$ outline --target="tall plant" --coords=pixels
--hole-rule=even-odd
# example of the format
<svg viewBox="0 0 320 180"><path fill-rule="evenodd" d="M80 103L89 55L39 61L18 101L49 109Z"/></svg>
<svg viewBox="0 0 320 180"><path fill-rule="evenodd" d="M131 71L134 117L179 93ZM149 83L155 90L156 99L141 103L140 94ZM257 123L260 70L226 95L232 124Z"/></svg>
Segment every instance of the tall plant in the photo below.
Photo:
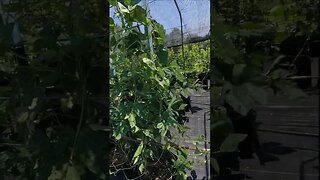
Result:
<svg viewBox="0 0 320 180"><path fill-rule="evenodd" d="M169 178L174 175L179 179L186 179L186 169L191 168L191 161L187 159L187 153L185 149L174 143L172 137L181 135L173 132L184 133L184 127L178 123L177 119L179 115L178 111L183 110L185 105L182 100L179 94L188 95L194 90L193 84L187 82L184 71L177 65L168 61L168 53L164 46L164 42L165 34L163 26L147 16L145 9L138 5L138 1L111 1L112 7L116 9L116 17L121 24L111 23L112 31L111 36L110 53L112 72L114 72L110 81L110 97L111 101L110 124L113 131L112 136L118 151L122 150L122 156L126 156L126 164L133 168L138 168L141 174L147 173L150 168L164 163L163 158L167 161L168 174L164 178ZM141 31L135 24L153 28L150 35ZM151 36L153 40L152 48L154 53L151 53L148 40ZM112 174L118 171L116 162L115 162ZM170 154L164 158L163 154ZM112 17L111 22L115 21Z"/></svg>

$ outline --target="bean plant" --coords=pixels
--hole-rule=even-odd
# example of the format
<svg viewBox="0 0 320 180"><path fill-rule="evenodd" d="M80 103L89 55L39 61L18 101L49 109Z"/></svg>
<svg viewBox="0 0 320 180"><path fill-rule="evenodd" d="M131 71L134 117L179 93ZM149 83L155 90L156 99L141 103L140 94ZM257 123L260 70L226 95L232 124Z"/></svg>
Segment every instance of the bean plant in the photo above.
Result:
<svg viewBox="0 0 320 180"><path fill-rule="evenodd" d="M186 179L186 170L191 168L192 162L187 159L187 151L179 145L174 143L172 139L180 136L185 131L185 127L177 122L178 111L184 109L185 105L179 95L187 96L196 90L197 86L192 81L188 81L186 77L186 72L176 63L169 61L168 51L164 46L165 32L163 26L146 15L146 11L135 2L131 1L122 2L120 1L111 1L112 6L116 12L114 18L110 18L111 33L110 40L110 55L111 61L110 78L110 125L112 129L112 136L117 147L123 151L123 155L129 160L125 162L133 168L136 167L142 174L151 168L151 164L160 165L163 152L172 154L168 157L169 161L167 164L169 170L167 178L175 176L179 179ZM143 25L146 28L144 32L133 24ZM111 168L111 173L116 173L118 168ZM150 46L149 38L153 38L153 42ZM121 25L114 23L117 18ZM151 31L147 31L149 27L153 27Z"/></svg>

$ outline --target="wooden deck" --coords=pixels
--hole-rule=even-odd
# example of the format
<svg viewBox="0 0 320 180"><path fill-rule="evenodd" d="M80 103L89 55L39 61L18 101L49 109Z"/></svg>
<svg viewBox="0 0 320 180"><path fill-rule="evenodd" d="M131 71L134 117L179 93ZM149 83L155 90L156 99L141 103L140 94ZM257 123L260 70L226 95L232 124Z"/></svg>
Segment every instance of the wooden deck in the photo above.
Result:
<svg viewBox="0 0 320 180"><path fill-rule="evenodd" d="M267 161L265 165L261 165L257 159L240 160L240 172L243 176L238 179L267 180L315 180L319 179L319 97L317 94L313 94L304 99L296 100L291 100L285 97L278 97L270 96L268 104L258 106L257 111L258 135L265 158Z"/></svg>
<svg viewBox="0 0 320 180"><path fill-rule="evenodd" d="M240 159L240 171L232 173L235 175L231 179L239 180L243 179L262 180L315 180L319 178L319 140L319 98L318 94L313 94L303 99L293 100L283 97L276 97L270 95L268 103L257 106L258 137L264 153L265 165L260 165L258 158L250 159ZM188 114L190 119L187 125L192 129L186 134L193 138L204 134L204 113L209 112L210 102L209 91L201 94L197 94L191 97L192 105L197 111L193 114ZM201 179L206 176L207 170L204 161L204 157L189 156L195 161L194 170L197 174L197 179ZM209 123L207 123L207 136L209 141L210 134ZM191 142L186 141L182 144L189 146L193 146Z"/></svg>

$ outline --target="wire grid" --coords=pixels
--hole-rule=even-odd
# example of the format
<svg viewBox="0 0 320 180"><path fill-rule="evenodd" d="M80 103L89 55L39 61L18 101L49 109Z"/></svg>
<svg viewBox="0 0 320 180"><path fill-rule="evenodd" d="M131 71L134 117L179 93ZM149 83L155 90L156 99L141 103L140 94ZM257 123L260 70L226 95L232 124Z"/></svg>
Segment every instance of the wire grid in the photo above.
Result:
<svg viewBox="0 0 320 180"><path fill-rule="evenodd" d="M209 34L210 30L210 0L177 0L177 3L181 11L183 28L184 41L188 38L196 36L203 37ZM178 11L173 0L149 0L149 3L148 3L151 17L164 26L165 31L167 35L171 33L175 28L181 32L180 19ZM112 8L110 8L110 17L114 18L116 24L121 24L119 20L114 16L115 10ZM167 39L166 41L173 41L175 45L181 45L181 38L179 35L178 37L170 40ZM145 1L143 0L138 4L145 8ZM142 25L138 25L143 32L144 29Z"/></svg>
<svg viewBox="0 0 320 180"><path fill-rule="evenodd" d="M178 6L181 12L182 18L183 37L184 41L189 37L196 36L202 37L208 35L210 31L210 9L209 0L184 0L186 1L177 0ZM173 0L155 0L150 6L150 13L152 18L156 19L159 23L163 24L167 34L171 35L169 34L175 29L181 32L180 19L178 11L175 5ZM171 42L171 44L178 45L182 43L181 36L171 37L170 39L166 39L167 42Z"/></svg>

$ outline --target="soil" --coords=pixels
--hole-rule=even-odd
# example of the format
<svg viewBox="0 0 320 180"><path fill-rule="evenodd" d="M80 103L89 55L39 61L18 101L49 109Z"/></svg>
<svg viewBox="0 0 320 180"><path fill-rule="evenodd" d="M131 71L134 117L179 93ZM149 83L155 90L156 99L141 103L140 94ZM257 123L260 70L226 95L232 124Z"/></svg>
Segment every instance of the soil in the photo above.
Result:
<svg viewBox="0 0 320 180"><path fill-rule="evenodd" d="M172 164L171 159L175 157L170 152L166 151L163 153L159 160L155 161L150 161L147 165L146 170L145 168L145 173L142 177L139 172L138 168L130 168L130 164L126 163L129 160L122 154L114 147L113 147L109 156L111 161L110 162L110 163L115 165L117 169L126 169L118 171L115 175L110 175L110 180L121 180L129 178L135 178L139 176L141 176L141 180L148 180L152 179L157 180L169 179L172 177L172 173L175 171L170 168ZM110 166L110 169L112 169L112 166Z"/></svg>

